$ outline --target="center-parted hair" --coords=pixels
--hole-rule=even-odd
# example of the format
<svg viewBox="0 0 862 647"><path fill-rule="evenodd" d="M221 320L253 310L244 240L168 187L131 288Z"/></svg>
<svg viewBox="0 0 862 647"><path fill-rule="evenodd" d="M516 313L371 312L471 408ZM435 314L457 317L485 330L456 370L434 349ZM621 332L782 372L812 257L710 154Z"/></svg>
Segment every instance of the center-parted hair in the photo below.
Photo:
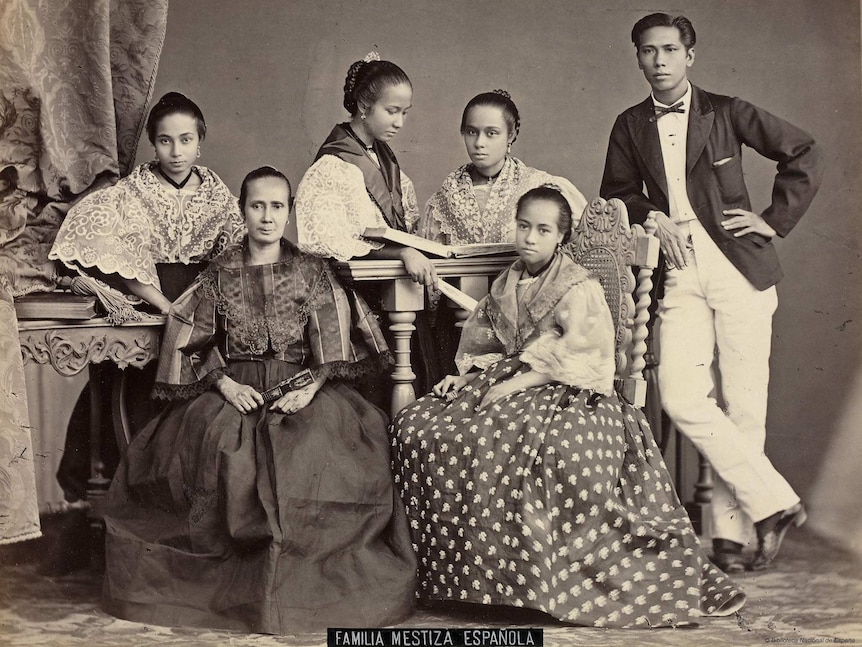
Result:
<svg viewBox="0 0 862 647"><path fill-rule="evenodd" d="M469 101L464 109L461 122L460 131L463 134L465 130L468 113L473 107L482 106L489 106L499 108L502 112L513 143L517 137L520 126L520 117L518 109L508 92L500 89L478 94Z"/></svg>
<svg viewBox="0 0 862 647"><path fill-rule="evenodd" d="M292 207L293 199L293 193L291 184L288 178L282 172L275 168L267 165L256 169L248 173L243 180L240 193L239 200L240 211L244 211L245 205L248 195L248 187L252 181L267 178L276 178L285 182L288 190L288 208Z"/></svg>
<svg viewBox="0 0 862 647"><path fill-rule="evenodd" d="M345 80L343 105L352 117L358 113L360 104L370 107L380 98L387 87L400 85L405 83L412 88L412 83L404 71L397 64L384 60L360 60L352 64L349 69Z"/></svg>
<svg viewBox="0 0 862 647"><path fill-rule="evenodd" d="M560 190L555 185L545 184L530 190L523 194L517 202L516 217L520 214L523 208L528 204L535 201L546 201L551 202L558 207L558 213L557 224L559 231L563 233L562 245L568 243L572 235L573 218L571 206Z"/></svg>
<svg viewBox="0 0 862 647"><path fill-rule="evenodd" d="M680 36L680 40L687 50L695 46L696 42L696 34L693 25L686 17L682 16L671 17L668 13L654 13L644 17L637 21L632 30L631 38L635 47L639 49L641 38L646 30L655 27L670 27L678 29Z"/></svg>
<svg viewBox="0 0 862 647"><path fill-rule="evenodd" d="M195 119L197 128L197 133L201 141L205 140L206 130L206 124L201 110L194 102L181 93L177 92L168 92L160 98L150 111L146 124L146 128L149 141L153 145L156 136L159 122L165 117L176 113L185 114Z"/></svg>

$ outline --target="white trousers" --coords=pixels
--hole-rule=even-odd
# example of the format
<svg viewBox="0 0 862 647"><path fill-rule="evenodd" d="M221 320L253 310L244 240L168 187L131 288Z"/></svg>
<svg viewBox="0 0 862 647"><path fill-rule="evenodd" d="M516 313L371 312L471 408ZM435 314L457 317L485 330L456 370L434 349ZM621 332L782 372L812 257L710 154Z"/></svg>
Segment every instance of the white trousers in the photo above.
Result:
<svg viewBox="0 0 862 647"><path fill-rule="evenodd" d="M697 220L688 223L693 249L687 268L668 270L664 281L665 293L659 307L659 382L662 404L672 420L710 462L717 476L712 500L713 536L743 543L750 537L752 523L795 505L800 498L764 454L772 325L772 317L778 304L775 286L760 292L729 262ZM718 371L712 369L717 349Z"/></svg>

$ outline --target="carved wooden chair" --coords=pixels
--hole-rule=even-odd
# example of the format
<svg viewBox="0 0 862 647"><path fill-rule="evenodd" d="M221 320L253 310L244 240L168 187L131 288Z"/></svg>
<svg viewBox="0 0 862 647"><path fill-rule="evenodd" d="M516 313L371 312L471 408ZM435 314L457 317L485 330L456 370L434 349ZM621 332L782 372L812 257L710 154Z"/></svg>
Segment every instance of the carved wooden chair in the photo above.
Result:
<svg viewBox="0 0 862 647"><path fill-rule="evenodd" d="M626 207L621 200L596 198L586 207L569 243L562 250L595 275L603 287L616 329L616 387L621 396L636 407L643 408L647 403L647 380L643 374L646 366L647 342L653 273L658 264L659 242L654 235L656 225L654 220L649 220L643 225L629 225ZM652 405L646 412L651 425L659 422L661 414L659 403L649 402L658 406L657 410ZM633 268L638 268L636 277Z"/></svg>

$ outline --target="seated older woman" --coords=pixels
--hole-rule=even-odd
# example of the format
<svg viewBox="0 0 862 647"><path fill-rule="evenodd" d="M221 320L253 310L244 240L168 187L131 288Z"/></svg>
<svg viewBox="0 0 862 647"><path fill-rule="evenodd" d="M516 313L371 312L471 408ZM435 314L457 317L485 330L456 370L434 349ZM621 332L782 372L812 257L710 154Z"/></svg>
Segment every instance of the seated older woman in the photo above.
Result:
<svg viewBox="0 0 862 647"><path fill-rule="evenodd" d="M169 315L156 384L157 394L183 401L167 409L132 441L108 493L105 607L121 618L158 624L215 627L267 633L292 633L323 630L328 626L376 626L394 623L412 613L416 567L402 505L393 491L385 415L341 380L373 372L388 351L379 327L362 299L341 287L323 259L303 254L282 237L291 201L289 182L280 172L266 166L246 176L240 199L249 235L243 243L226 250L174 304Z"/></svg>

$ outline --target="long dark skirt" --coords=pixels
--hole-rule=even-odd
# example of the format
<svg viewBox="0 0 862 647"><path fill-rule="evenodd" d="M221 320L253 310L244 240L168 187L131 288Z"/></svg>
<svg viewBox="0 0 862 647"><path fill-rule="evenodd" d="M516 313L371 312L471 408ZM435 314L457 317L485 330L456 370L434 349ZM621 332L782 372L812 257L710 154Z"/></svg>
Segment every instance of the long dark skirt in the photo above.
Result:
<svg viewBox="0 0 862 647"><path fill-rule="evenodd" d="M415 585L415 561L403 508L393 488L385 415L344 384L328 382L307 407L290 416L263 409L243 416L214 390L164 412L133 440L110 488L107 504L107 538L104 604L109 613L131 620L166 625L211 627L270 633L316 632L330 626L377 626L395 623L412 613ZM236 381L264 389L297 372L302 367L275 360L233 363L228 371Z"/></svg>
<svg viewBox="0 0 862 647"><path fill-rule="evenodd" d="M700 615L728 615L743 605L745 597L728 577L708 561L676 493L643 413L614 394L610 398L556 383L522 390L479 412L475 409L491 385L530 369L512 357L484 370L453 402L427 395L402 410L393 422L396 478L411 515L411 532L419 560L419 595L425 601L446 600L534 608L575 624L602 626L652 626L691 623Z"/></svg>

